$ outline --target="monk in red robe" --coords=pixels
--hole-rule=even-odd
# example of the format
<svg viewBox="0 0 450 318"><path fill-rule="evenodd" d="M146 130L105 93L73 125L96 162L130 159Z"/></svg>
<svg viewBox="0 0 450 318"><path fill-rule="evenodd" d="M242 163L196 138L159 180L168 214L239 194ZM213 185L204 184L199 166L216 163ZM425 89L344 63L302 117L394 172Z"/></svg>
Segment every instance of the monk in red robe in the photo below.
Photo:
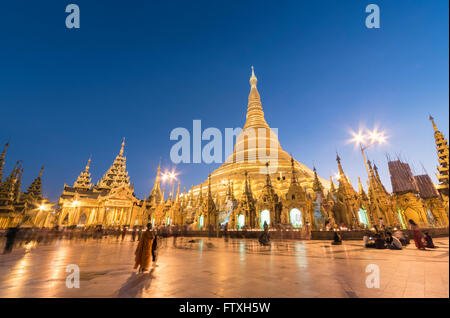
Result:
<svg viewBox="0 0 450 318"><path fill-rule="evenodd" d="M414 239L416 247L419 249L425 250L425 247L422 240L422 234L421 234L419 226L411 219L409 221L411 227L413 239Z"/></svg>
<svg viewBox="0 0 450 318"><path fill-rule="evenodd" d="M136 250L135 253L135 269L139 267L139 272L143 272L149 269L149 267L152 255L152 246L154 237L153 235L151 222L147 224L147 229L142 235Z"/></svg>

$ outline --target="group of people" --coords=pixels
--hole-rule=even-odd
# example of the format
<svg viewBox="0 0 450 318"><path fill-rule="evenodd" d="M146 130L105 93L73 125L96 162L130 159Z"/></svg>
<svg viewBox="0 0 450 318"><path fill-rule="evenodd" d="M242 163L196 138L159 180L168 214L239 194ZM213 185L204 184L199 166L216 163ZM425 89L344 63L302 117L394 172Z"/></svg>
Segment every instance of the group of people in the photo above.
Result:
<svg viewBox="0 0 450 318"><path fill-rule="evenodd" d="M402 231L398 229L393 233L388 231L382 226L382 230L378 230L375 226L375 232L367 231L363 237L363 241L366 248L386 249L399 250L403 249L403 247L409 244L410 240L409 236ZM427 248L435 248L432 237L427 231L422 235L419 227L411 218L408 222L410 226L412 237L415 243L416 248L423 250Z"/></svg>

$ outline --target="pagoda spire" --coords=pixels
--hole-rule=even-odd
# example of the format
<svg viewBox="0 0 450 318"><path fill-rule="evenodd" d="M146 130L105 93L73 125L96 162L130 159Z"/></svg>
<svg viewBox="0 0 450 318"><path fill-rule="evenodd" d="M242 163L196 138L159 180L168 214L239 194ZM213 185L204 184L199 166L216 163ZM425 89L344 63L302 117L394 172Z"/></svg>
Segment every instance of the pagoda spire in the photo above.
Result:
<svg viewBox="0 0 450 318"><path fill-rule="evenodd" d="M203 196L202 191L203 193L202 189L203 191L203 184L200 184L200 186L198 198L198 205L201 206L203 202Z"/></svg>
<svg viewBox="0 0 450 318"><path fill-rule="evenodd" d="M429 119L432 123L435 132L434 134L436 147L438 158L438 163L436 176L439 182L437 188L440 194L446 197L448 203L449 189L449 146L447 140L443 134L438 129L434 121L434 118L430 115Z"/></svg>
<svg viewBox="0 0 450 318"><path fill-rule="evenodd" d="M291 175L292 173L291 180L291 184L296 184L298 183L295 167L294 160L292 156L291 157ZM316 176L317 178L317 174L315 174ZM314 170L315 172L315 167Z"/></svg>
<svg viewBox="0 0 450 318"><path fill-rule="evenodd" d="M248 173L246 170L244 173L244 194L248 194L249 193L248 178Z"/></svg>
<svg viewBox="0 0 450 318"><path fill-rule="evenodd" d="M248 190L250 194L252 194L251 181L250 176L251 175L247 174L248 182Z"/></svg>
<svg viewBox="0 0 450 318"><path fill-rule="evenodd" d="M255 74L253 66L252 67L252 74L250 78L250 87L251 85L250 92L248 98L248 105L246 118L246 122L243 129L244 130L248 128L269 128L269 127L265 120L261 102L260 95L257 88L257 78Z"/></svg>
<svg viewBox="0 0 450 318"><path fill-rule="evenodd" d="M212 196L211 191L211 174L209 174L208 177L208 197L211 197Z"/></svg>
<svg viewBox="0 0 450 318"><path fill-rule="evenodd" d="M162 193L162 194L161 198L160 203L164 203L165 201L165 188L163 188Z"/></svg>
<svg viewBox="0 0 450 318"><path fill-rule="evenodd" d="M21 161L17 161L15 166L14 168L4 182L1 184L0 189L0 208L7 207L9 207L6 209L13 209L12 204L14 203L15 199L15 192L16 188L15 188L17 180L17 176L19 163Z"/></svg>
<svg viewBox="0 0 450 318"><path fill-rule="evenodd" d="M175 199L175 202L179 202L180 198L180 182L178 182L177 191Z"/></svg>
<svg viewBox="0 0 450 318"><path fill-rule="evenodd" d="M358 177L359 193L358 193L360 197L364 200L367 200L368 199L366 194L365 192L359 176Z"/></svg>
<svg viewBox="0 0 450 318"><path fill-rule="evenodd" d="M317 168L313 167L314 177L313 188L314 192L318 193L322 193L323 196L323 186L319 179L317 174L316 169Z"/></svg>
<svg viewBox="0 0 450 318"><path fill-rule="evenodd" d="M89 158L84 170L84 171L81 172L74 183L73 188L76 188L86 190L90 189L92 185L91 182L91 176L89 171L91 160L91 158Z"/></svg>
<svg viewBox="0 0 450 318"><path fill-rule="evenodd" d="M341 179L347 180L346 176L344 172L340 161L341 159L337 153L336 161L337 161L340 176L339 180L341 183Z"/></svg>
<svg viewBox="0 0 450 318"><path fill-rule="evenodd" d="M113 188L119 187L123 185L127 185L130 186L130 179L126 170L126 157L123 156L125 143L125 139L124 137L121 147L120 151L118 155L115 159L113 163L108 170L103 176L101 180L98 183L95 188L98 190L110 190Z"/></svg>
<svg viewBox="0 0 450 318"><path fill-rule="evenodd" d="M23 171L23 167L19 167L17 174L16 181L17 179L15 186L15 201L18 202L20 201L21 195L21 187Z"/></svg>
<svg viewBox="0 0 450 318"><path fill-rule="evenodd" d="M269 164L270 166L269 162L266 162L266 170L267 168L266 177L266 187L272 188L272 186L269 170Z"/></svg>
<svg viewBox="0 0 450 318"><path fill-rule="evenodd" d="M435 132L435 133L439 132L439 131L434 121L434 118L430 115L429 114L429 119L432 123L433 128Z"/></svg>
<svg viewBox="0 0 450 318"><path fill-rule="evenodd" d="M161 173L161 163L159 163L157 170L157 172L154 185L152 191L151 191L149 196L148 201L152 202L157 203L161 201L162 194L160 185Z"/></svg>
<svg viewBox="0 0 450 318"><path fill-rule="evenodd" d="M121 145L121 149L119 153L120 156L123 156L125 143L125 137L123 137L123 140Z"/></svg>
<svg viewBox="0 0 450 318"><path fill-rule="evenodd" d="M38 176L30 185L27 189L26 195L31 195L36 199L42 200L42 182L41 178L44 167L45 166L42 166Z"/></svg>
<svg viewBox="0 0 450 318"><path fill-rule="evenodd" d="M194 187L191 183L191 188L188 192L188 195L187 206L192 207L194 204L193 194L194 190Z"/></svg>
<svg viewBox="0 0 450 318"><path fill-rule="evenodd" d="M378 168L374 162L373 166L375 177L377 183L380 189L386 194L388 194L388 193L382 182L378 172Z"/></svg>
<svg viewBox="0 0 450 318"><path fill-rule="evenodd" d="M333 177L331 175L330 178L330 191L328 192L335 193L336 189L333 181Z"/></svg>
<svg viewBox="0 0 450 318"><path fill-rule="evenodd" d="M0 183L2 182L3 178L3 171L5 162L4 160L7 148L9 147L9 140L5 145L3 150L1 154L0 155Z"/></svg>

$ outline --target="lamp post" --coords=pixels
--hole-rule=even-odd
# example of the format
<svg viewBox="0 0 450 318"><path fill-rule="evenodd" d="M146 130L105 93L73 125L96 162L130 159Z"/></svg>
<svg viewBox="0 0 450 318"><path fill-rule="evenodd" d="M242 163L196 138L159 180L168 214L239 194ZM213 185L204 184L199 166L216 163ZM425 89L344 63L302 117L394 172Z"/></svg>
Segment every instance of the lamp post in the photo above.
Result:
<svg viewBox="0 0 450 318"><path fill-rule="evenodd" d="M358 133L352 132L353 137L350 141L354 143L360 148L367 173L369 182L369 187L374 189L372 182L370 173L365 153L365 150L374 145L379 144L384 144L387 138L384 132L378 132L376 128L373 131L367 130L365 134L360 131ZM369 214L371 225L374 226L374 222L373 215L372 211L367 207ZM372 195L375 196L375 192L373 190ZM368 144L365 140L369 140Z"/></svg>
<svg viewBox="0 0 450 318"><path fill-rule="evenodd" d="M162 174L162 178L163 182L168 181L171 185L172 183L172 197L174 194L174 186L175 182L173 181L177 180L175 171L171 171L173 172L166 172Z"/></svg>

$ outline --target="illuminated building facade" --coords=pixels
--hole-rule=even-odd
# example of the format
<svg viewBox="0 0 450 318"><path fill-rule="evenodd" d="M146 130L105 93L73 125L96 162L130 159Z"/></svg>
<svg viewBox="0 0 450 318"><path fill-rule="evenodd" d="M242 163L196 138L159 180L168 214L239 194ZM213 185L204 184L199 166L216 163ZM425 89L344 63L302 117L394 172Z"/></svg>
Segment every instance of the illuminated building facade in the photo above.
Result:
<svg viewBox="0 0 450 318"><path fill-rule="evenodd" d="M4 164L5 155L10 142L8 142L0 155L0 228L14 227L19 225L22 227L48 227L52 225L53 221L53 206L55 205L42 195L42 181L41 179L44 167L42 167L38 175L24 193L21 191L22 175L24 170L19 160L8 177L3 181Z"/></svg>
<svg viewBox="0 0 450 318"><path fill-rule="evenodd" d="M192 230L203 230L216 229L227 224L228 229L262 229L266 222L271 228L300 229L307 224L316 230L346 227L352 229L371 228L383 221L384 225L406 228L408 220L412 219L422 227L437 227L448 226L448 145L444 137L437 129L432 118L439 158L438 179L440 183L437 189L428 175L413 176L408 164L398 161L389 161L388 165L393 190L390 194L381 182L377 166L367 161L368 182L367 193L358 177L358 192L354 188L344 170L340 156L336 157L338 170L337 185L318 176L316 169L312 170L299 162L282 149L277 137L265 120L260 95L257 88L257 79L252 69L246 119L243 130L239 134L231 156L202 183L180 193L180 183L175 190L174 178L167 199L161 185L163 176L159 165L154 185L147 198L140 199L135 196L126 168L126 158L124 154L125 140L113 163L96 185L91 184L90 159L71 187L65 184L55 213L50 213L51 205L42 195L41 178L42 171L25 193L19 192L22 169L18 163L8 178L3 182L3 169L6 146L0 157L0 227L6 227L25 221L35 226L90 226L101 225L105 227L130 226L142 226L151 222L154 226L167 225L185 226ZM277 156L268 158L263 155L275 152Z"/></svg>

